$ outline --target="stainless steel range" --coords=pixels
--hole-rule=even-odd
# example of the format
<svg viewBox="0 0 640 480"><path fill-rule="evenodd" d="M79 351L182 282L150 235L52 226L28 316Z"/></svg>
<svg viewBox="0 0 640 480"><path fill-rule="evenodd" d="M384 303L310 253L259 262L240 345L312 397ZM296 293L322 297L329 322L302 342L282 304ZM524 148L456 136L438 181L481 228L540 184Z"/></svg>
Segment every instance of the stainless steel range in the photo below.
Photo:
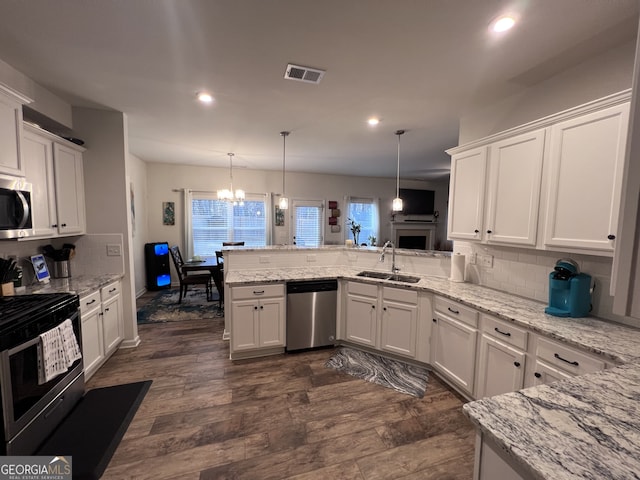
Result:
<svg viewBox="0 0 640 480"><path fill-rule="evenodd" d="M5 297L0 297L0 405L3 422L1 449L0 453L6 455L32 455L43 441L72 409L84 394L83 359L76 360L66 372L42 384L38 380L38 358L37 349L40 335L58 326L67 319L71 320L78 344L81 340L78 296L70 294L45 294Z"/></svg>

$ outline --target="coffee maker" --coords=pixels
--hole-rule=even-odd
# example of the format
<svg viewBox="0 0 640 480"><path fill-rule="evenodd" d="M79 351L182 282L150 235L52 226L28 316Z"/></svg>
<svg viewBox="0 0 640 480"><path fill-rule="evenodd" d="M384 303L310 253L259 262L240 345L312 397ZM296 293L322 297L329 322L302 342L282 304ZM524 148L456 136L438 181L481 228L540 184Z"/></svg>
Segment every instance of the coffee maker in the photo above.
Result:
<svg viewBox="0 0 640 480"><path fill-rule="evenodd" d="M545 313L555 316L562 317L584 317L591 311L591 276L580 272L577 263L570 259L559 259L556 263L554 270L549 275L549 305L545 309Z"/></svg>

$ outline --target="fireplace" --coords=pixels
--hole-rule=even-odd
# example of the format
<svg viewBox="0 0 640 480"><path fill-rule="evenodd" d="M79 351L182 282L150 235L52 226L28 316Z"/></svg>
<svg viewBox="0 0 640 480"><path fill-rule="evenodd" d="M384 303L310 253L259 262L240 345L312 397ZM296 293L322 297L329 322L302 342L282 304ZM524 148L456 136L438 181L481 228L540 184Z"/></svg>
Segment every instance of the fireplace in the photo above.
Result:
<svg viewBox="0 0 640 480"><path fill-rule="evenodd" d="M432 250L433 248L435 230L436 224L427 224L416 224L396 223L395 225L395 243L398 248L428 250Z"/></svg>

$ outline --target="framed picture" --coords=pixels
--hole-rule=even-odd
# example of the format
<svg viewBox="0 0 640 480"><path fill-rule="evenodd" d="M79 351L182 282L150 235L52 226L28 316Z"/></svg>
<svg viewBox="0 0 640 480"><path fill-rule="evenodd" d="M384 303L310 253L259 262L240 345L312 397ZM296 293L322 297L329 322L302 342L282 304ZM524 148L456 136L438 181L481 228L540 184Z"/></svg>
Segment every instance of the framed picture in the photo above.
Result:
<svg viewBox="0 0 640 480"><path fill-rule="evenodd" d="M31 256L31 261L33 265L35 274L37 279L41 282L45 283L49 281L50 277L45 258L42 254L41 254Z"/></svg>
<svg viewBox="0 0 640 480"><path fill-rule="evenodd" d="M285 212L284 210L279 208L276 204L275 209L275 217L274 215L275 222L275 226L284 226L285 224Z"/></svg>
<svg viewBox="0 0 640 480"><path fill-rule="evenodd" d="M163 225L175 225L175 202L163 202Z"/></svg>

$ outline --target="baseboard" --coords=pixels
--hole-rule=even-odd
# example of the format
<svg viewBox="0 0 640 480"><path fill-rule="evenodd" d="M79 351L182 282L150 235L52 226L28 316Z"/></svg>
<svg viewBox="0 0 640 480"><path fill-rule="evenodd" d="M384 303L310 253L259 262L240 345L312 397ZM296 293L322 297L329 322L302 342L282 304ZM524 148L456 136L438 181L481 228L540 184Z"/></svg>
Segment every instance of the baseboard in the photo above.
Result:
<svg viewBox="0 0 640 480"><path fill-rule="evenodd" d="M136 348L141 342L140 336L136 336L134 339L130 340L123 340L120 345L119 348L121 349Z"/></svg>

